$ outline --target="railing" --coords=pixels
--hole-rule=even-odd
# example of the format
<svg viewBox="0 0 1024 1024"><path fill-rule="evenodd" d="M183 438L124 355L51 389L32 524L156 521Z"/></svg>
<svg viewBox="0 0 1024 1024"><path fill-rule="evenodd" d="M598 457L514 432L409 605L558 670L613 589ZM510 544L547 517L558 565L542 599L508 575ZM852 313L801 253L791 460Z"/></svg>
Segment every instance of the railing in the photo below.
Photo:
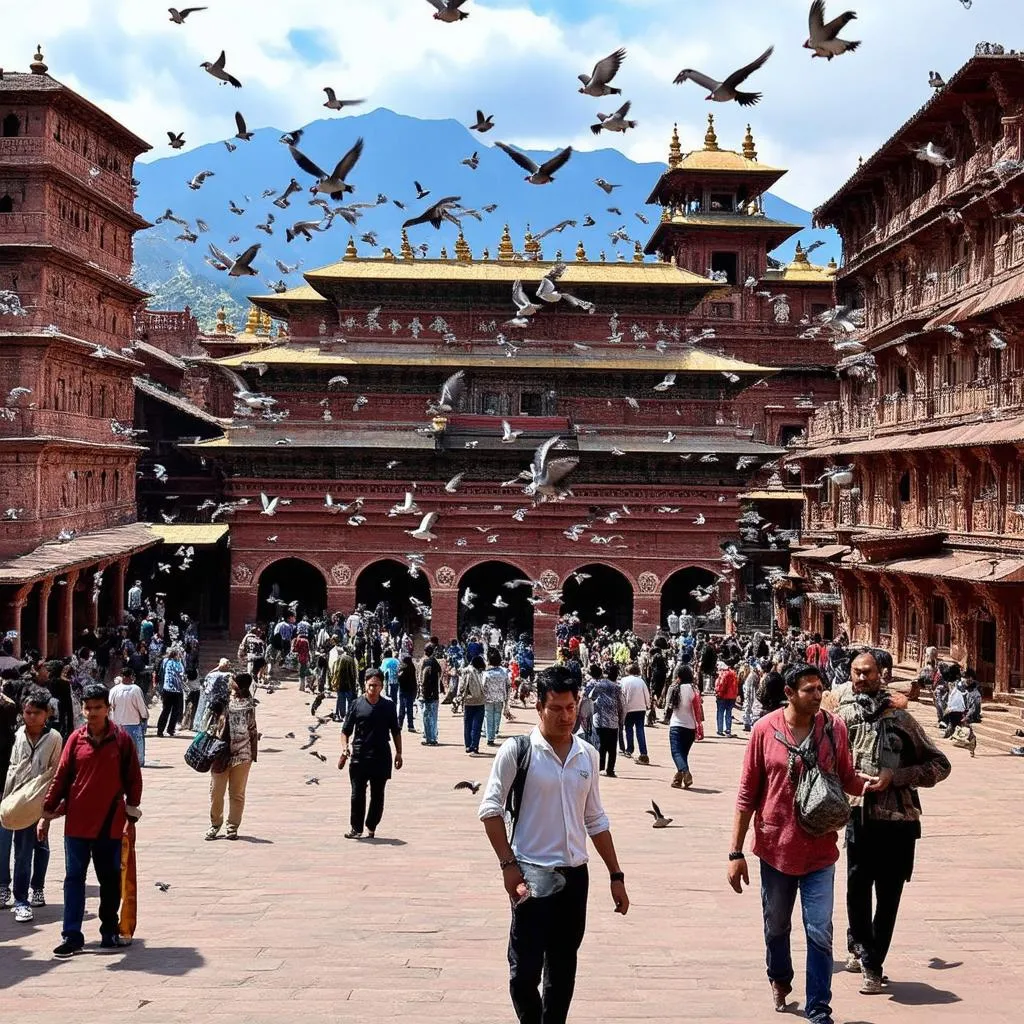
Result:
<svg viewBox="0 0 1024 1024"><path fill-rule="evenodd" d="M124 208L132 209L134 205L134 193L130 183L131 163L126 170L127 177L112 171L102 169L85 158L52 139L40 137L18 137L14 138L0 138L0 168L16 165L25 166L40 164L50 164L63 170L78 179L90 189L94 190ZM99 170L98 174L92 174L92 170Z"/></svg>

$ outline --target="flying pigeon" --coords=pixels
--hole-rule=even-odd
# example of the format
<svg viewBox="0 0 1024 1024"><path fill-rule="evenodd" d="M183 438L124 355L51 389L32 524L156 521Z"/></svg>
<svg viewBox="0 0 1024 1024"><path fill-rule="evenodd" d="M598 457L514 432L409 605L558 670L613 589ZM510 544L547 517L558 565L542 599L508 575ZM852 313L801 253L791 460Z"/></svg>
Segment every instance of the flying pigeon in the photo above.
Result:
<svg viewBox="0 0 1024 1024"><path fill-rule="evenodd" d="M310 192L327 194L334 201L340 200L346 193L354 192L354 188L344 180L352 170L363 152L364 142L361 136L339 161L330 175L302 153L292 141L288 143L289 150L297 165L304 171L317 179L316 184L311 188Z"/></svg>
<svg viewBox="0 0 1024 1024"><path fill-rule="evenodd" d="M185 144L184 133L176 133L168 131L169 144L170 148L177 150L183 148Z"/></svg>
<svg viewBox="0 0 1024 1024"><path fill-rule="evenodd" d="M495 144L509 156L512 160L529 173L524 180L532 184L539 185L548 184L554 180L554 173L564 166L571 156L573 151L571 146L560 151L543 164L537 165L529 156L499 141Z"/></svg>
<svg viewBox="0 0 1024 1024"><path fill-rule="evenodd" d="M465 3L465 0L427 0L436 8L436 12L433 16L434 19L447 23L454 23L462 20L468 17L468 13L460 11L461 6Z"/></svg>
<svg viewBox="0 0 1024 1024"><path fill-rule="evenodd" d="M773 53L773 45L754 61L734 72L722 81L717 81L702 73L693 69L683 69L675 78L675 84L681 84L690 80L709 90L708 101L727 102L734 100L741 106L750 106L756 104L761 98L762 93L745 92L737 91L736 87L766 62Z"/></svg>
<svg viewBox="0 0 1024 1024"><path fill-rule="evenodd" d="M214 172L209 170L204 170L197 173L188 183L189 190L198 191L206 180L210 177L214 176Z"/></svg>
<svg viewBox="0 0 1024 1024"><path fill-rule="evenodd" d="M479 159L478 154L475 150L471 157L463 159L461 163L469 167L473 170L477 169L479 165Z"/></svg>
<svg viewBox="0 0 1024 1024"><path fill-rule="evenodd" d="M527 494L540 495L542 500L564 497L570 493L568 489L562 485L562 481L575 469L579 461L576 457L565 457L551 458L551 452L562 439L558 434L544 441L537 449L529 469L520 473L520 478L529 481L525 489Z"/></svg>
<svg viewBox="0 0 1024 1024"><path fill-rule="evenodd" d="M666 828L674 819L664 817L657 804L653 800L651 802L653 810L647 810L645 813L651 814L655 818L652 828Z"/></svg>
<svg viewBox="0 0 1024 1024"><path fill-rule="evenodd" d="M942 149L933 142L929 141L924 146L918 147L910 147L917 159L931 164L935 166L947 167L952 166L956 161L952 158L947 156L943 149Z"/></svg>
<svg viewBox="0 0 1024 1024"><path fill-rule="evenodd" d="M261 247L260 242L248 247L241 255L234 259L228 256L210 242L209 248L211 255L221 263L231 277L252 276L257 276L257 271L251 267L252 261L258 253Z"/></svg>
<svg viewBox="0 0 1024 1024"><path fill-rule="evenodd" d="M593 180L595 184L608 194L612 193L613 189L621 187L621 184L613 184L600 177ZM591 226L585 223L584 226ZM590 220L589 215L586 220Z"/></svg>
<svg viewBox="0 0 1024 1024"><path fill-rule="evenodd" d="M513 430L508 420L502 419L502 437L501 439L503 443L514 443L523 431Z"/></svg>
<svg viewBox="0 0 1024 1024"><path fill-rule="evenodd" d="M860 45L860 41L848 41L839 39L838 34L849 22L857 17L855 11L848 11L826 24L824 20L825 0L812 0L809 16L809 37L802 47L813 50L812 57L824 57L830 61L836 56L856 50Z"/></svg>
<svg viewBox="0 0 1024 1024"><path fill-rule="evenodd" d="M419 216L406 220L402 226L406 228L429 222L434 228L439 230L443 221L455 219L449 211L457 205L461 198L460 196L449 196L441 199L436 203L429 207Z"/></svg>
<svg viewBox="0 0 1024 1024"><path fill-rule="evenodd" d="M180 10L172 7L168 9L170 14L170 19L174 24L183 25L186 19L191 14L208 9L205 7L200 7L188 8Z"/></svg>
<svg viewBox="0 0 1024 1024"><path fill-rule="evenodd" d="M249 141L253 137L253 133L247 130L246 122L241 112L236 111L235 115L236 129L236 133L235 137L243 141Z"/></svg>
<svg viewBox="0 0 1024 1024"><path fill-rule="evenodd" d="M439 515L437 512L431 512L424 515L419 525L413 530L406 530L404 531L415 539L425 541L429 543L436 539L436 535L430 532Z"/></svg>
<svg viewBox="0 0 1024 1024"><path fill-rule="evenodd" d="M477 117L476 123L469 126L470 130L474 130L479 132L484 133L490 130L494 127L493 115L484 115L483 111L478 109L476 113Z"/></svg>
<svg viewBox="0 0 1024 1024"><path fill-rule="evenodd" d="M449 412L455 408L463 391L465 372L460 370L448 378L443 384L438 402L436 406L438 411Z"/></svg>
<svg viewBox="0 0 1024 1024"><path fill-rule="evenodd" d="M453 789L457 791L460 790L469 790L474 795L478 792L481 786L481 782L461 781L454 785Z"/></svg>
<svg viewBox="0 0 1024 1024"><path fill-rule="evenodd" d="M623 47L596 63L590 76L581 73L578 77L583 84L578 92L589 96L598 97L622 93L619 88L610 87L608 84L620 69L622 62L626 56L626 51Z"/></svg>
<svg viewBox="0 0 1024 1024"><path fill-rule="evenodd" d="M597 113L598 123L591 125L592 134L599 135L601 131L620 132L624 133L629 129L636 127L637 122L633 120L627 120L626 116L629 112L631 105L631 101L626 101L617 111L608 115L601 113Z"/></svg>
<svg viewBox="0 0 1024 1024"><path fill-rule="evenodd" d="M221 54L215 62L204 62L199 66L208 72L207 73L216 78L223 84L229 84L236 88L242 88L242 83L225 70L226 58L225 51L222 50Z"/></svg>
<svg viewBox="0 0 1024 1024"><path fill-rule="evenodd" d="M366 100L362 99L338 100L334 89L329 87L324 87L324 91L327 96L327 100L322 106L332 110L340 110L347 106L362 104Z"/></svg>

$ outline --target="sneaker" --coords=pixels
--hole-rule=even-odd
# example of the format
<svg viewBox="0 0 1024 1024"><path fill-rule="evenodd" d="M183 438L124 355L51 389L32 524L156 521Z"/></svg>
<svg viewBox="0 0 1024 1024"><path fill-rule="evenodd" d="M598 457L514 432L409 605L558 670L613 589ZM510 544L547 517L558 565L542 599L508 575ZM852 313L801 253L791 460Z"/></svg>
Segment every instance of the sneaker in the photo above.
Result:
<svg viewBox="0 0 1024 1024"><path fill-rule="evenodd" d="M210 841L217 839L221 829L218 827L211 826L206 832L204 836L205 840Z"/></svg>
<svg viewBox="0 0 1024 1024"><path fill-rule="evenodd" d="M637 759L637 763L641 765L649 765L650 763L648 755L640 755Z"/></svg>
<svg viewBox="0 0 1024 1024"><path fill-rule="evenodd" d="M425 739L421 741L421 745L427 746L431 745L429 741Z"/></svg>
<svg viewBox="0 0 1024 1024"><path fill-rule="evenodd" d="M860 959L858 955L851 953L847 958L844 964L844 967L847 972L854 973L862 973L862 967Z"/></svg>
<svg viewBox="0 0 1024 1024"><path fill-rule="evenodd" d="M1024 746L1011 748L1010 753L1013 756L1024 757Z"/></svg>
<svg viewBox="0 0 1024 1024"><path fill-rule="evenodd" d="M861 986L859 990L861 994L882 994L882 977L880 973L866 968L863 972L863 978Z"/></svg>
<svg viewBox="0 0 1024 1024"><path fill-rule="evenodd" d="M45 907L46 905L44 893L44 889L39 889L31 890L30 895L30 905L33 907Z"/></svg>
<svg viewBox="0 0 1024 1024"><path fill-rule="evenodd" d="M123 948L129 946L130 942L117 935L111 936L103 936L101 939L101 948L106 950Z"/></svg>
<svg viewBox="0 0 1024 1024"><path fill-rule="evenodd" d="M226 833L226 839L231 840L238 840L239 837L237 829L229 827Z"/></svg>
<svg viewBox="0 0 1024 1024"><path fill-rule="evenodd" d="M683 772L677 771L674 775L671 784L670 784L672 788L682 788Z"/></svg>
<svg viewBox="0 0 1024 1024"><path fill-rule="evenodd" d="M12 895L10 887L6 886L0 888L0 908L6 908L12 905Z"/></svg>
<svg viewBox="0 0 1024 1024"><path fill-rule="evenodd" d="M612 770L607 770L606 773L606 777L613 778L617 777L616 773Z"/></svg>
<svg viewBox="0 0 1024 1024"><path fill-rule="evenodd" d="M372 839L376 838L375 837L375 831L373 830L368 830L367 833L367 838Z"/></svg>
<svg viewBox="0 0 1024 1024"><path fill-rule="evenodd" d="M65 959L81 952L84 947L82 945L73 943L69 940L65 939L61 944L54 948L53 953L54 957Z"/></svg>
<svg viewBox="0 0 1024 1024"><path fill-rule="evenodd" d="M350 830L343 835L347 839L361 839L363 835L362 831Z"/></svg>
<svg viewBox="0 0 1024 1024"><path fill-rule="evenodd" d="M14 907L13 916L15 921L21 923L31 922L34 916L31 907L26 904L19 904Z"/></svg>

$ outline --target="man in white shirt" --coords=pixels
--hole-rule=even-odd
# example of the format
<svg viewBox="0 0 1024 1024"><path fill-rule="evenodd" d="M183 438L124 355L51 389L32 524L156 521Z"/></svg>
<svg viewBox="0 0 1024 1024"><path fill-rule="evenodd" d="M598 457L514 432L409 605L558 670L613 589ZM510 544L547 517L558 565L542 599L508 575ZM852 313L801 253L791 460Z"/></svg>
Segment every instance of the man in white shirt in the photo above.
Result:
<svg viewBox="0 0 1024 1024"><path fill-rule="evenodd" d="M624 695L626 713L624 727L626 756L632 757L634 750L634 732L639 750L638 764L649 765L645 732L645 717L650 704L650 693L646 683L639 672L639 665L635 662L631 662L628 667L628 673L618 681Z"/></svg>
<svg viewBox="0 0 1024 1024"><path fill-rule="evenodd" d="M346 620L346 630L350 639L353 640L359 631L362 625L362 617L358 608L350 614Z"/></svg>
<svg viewBox="0 0 1024 1024"><path fill-rule="evenodd" d="M126 666L115 680L109 692L109 719L124 730L131 738L135 746L140 766L145 767L145 732L148 722L148 708L145 697L140 687L136 684L133 671Z"/></svg>
<svg viewBox="0 0 1024 1024"><path fill-rule="evenodd" d="M586 838L588 834L608 870L615 912L625 914L630 906L598 787L598 755L594 748L573 734L579 702L579 684L564 666L553 666L536 677L539 725L529 735L529 761L517 795L516 779L520 772L518 738L509 739L496 755L478 815L498 859L506 892L513 904L508 951L511 999L520 1024L564 1024L574 991L578 949L584 938L589 881ZM506 830L505 807L518 804L510 840ZM562 888L531 891L523 872L530 874L534 885L554 882ZM543 996L539 990L543 976Z"/></svg>
<svg viewBox="0 0 1024 1024"><path fill-rule="evenodd" d="M671 636L677 636L680 630L680 616L673 610L668 614L667 621L668 629Z"/></svg>

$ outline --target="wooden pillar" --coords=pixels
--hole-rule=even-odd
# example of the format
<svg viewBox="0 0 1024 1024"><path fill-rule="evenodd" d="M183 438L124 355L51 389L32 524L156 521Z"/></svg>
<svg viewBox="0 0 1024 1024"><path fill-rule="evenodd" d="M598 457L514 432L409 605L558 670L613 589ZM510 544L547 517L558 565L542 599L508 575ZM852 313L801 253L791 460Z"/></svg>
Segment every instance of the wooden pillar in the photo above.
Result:
<svg viewBox="0 0 1024 1024"><path fill-rule="evenodd" d="M1005 693L1009 691L1010 675L1010 611L1005 599L999 596L994 596L991 603L996 625L996 650L994 688L995 693Z"/></svg>
<svg viewBox="0 0 1024 1024"><path fill-rule="evenodd" d="M889 597L893 661L897 663L903 660L904 622L904 615L905 603L902 597L901 590L893 578L886 576L882 576L879 581L880 587Z"/></svg>
<svg viewBox="0 0 1024 1024"><path fill-rule="evenodd" d="M22 614L34 584L29 583L23 586L13 593L6 607L4 633L10 631L17 634L13 639L13 655L20 658L22 650Z"/></svg>
<svg viewBox="0 0 1024 1024"><path fill-rule="evenodd" d="M124 614L127 604L127 579L129 562L127 558L123 558L114 563L112 567L114 572L113 587L115 618L119 625L124 619Z"/></svg>
<svg viewBox="0 0 1024 1024"><path fill-rule="evenodd" d="M58 597L57 649L57 657L66 657L73 653L74 636L73 605L74 588L79 574L77 569L67 574L65 583L60 586Z"/></svg>
<svg viewBox="0 0 1024 1024"><path fill-rule="evenodd" d="M48 578L40 581L40 586L37 630L38 634L38 644L41 658L45 659L49 656L48 645L48 602L52 591L53 579Z"/></svg>

